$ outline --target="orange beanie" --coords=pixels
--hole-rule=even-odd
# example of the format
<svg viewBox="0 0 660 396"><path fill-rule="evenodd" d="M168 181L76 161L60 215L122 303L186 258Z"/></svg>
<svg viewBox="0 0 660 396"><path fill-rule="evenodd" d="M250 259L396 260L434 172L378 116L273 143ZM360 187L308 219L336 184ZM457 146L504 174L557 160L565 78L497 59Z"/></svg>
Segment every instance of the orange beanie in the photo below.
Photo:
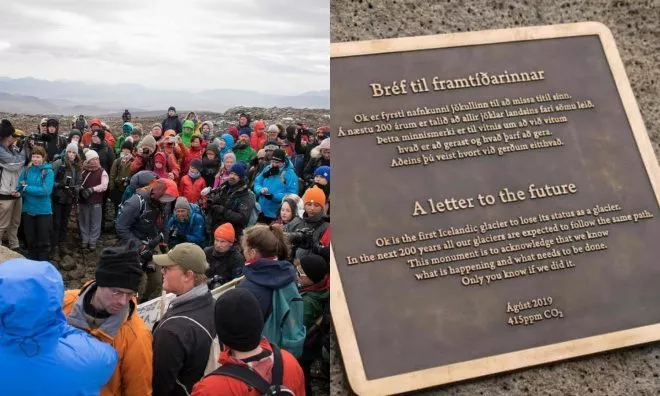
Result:
<svg viewBox="0 0 660 396"><path fill-rule="evenodd" d="M319 204L321 206L325 206L326 202L325 193L321 189L316 186L307 189L304 194L302 199L305 204L312 202Z"/></svg>
<svg viewBox="0 0 660 396"><path fill-rule="evenodd" d="M214 238L218 239L222 239L233 243L235 240L235 232L233 227L231 223L225 223L216 228L214 234Z"/></svg>

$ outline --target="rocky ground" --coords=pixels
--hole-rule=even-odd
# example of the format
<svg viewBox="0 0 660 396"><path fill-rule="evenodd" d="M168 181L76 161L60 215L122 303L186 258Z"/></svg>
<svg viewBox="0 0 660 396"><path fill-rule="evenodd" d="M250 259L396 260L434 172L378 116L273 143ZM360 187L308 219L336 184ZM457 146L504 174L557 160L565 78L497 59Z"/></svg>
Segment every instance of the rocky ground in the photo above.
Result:
<svg viewBox="0 0 660 396"><path fill-rule="evenodd" d="M326 109L265 108L249 107L233 107L222 113L206 112L196 112L198 118L202 121L214 121L215 130L226 130L230 125L238 123L238 115L244 112L250 115L253 120L262 120L268 124L275 123L280 123L284 125L292 124L299 121L311 126L330 125L330 111ZM36 127L43 117L51 117L59 119L61 132L68 132L72 119L72 115L42 114L30 115L0 112L0 117L9 119L15 127L29 133L36 132ZM141 125L144 131L149 130L151 125L156 122L160 123L166 116L165 112L161 114L148 113L138 114L132 114L132 123ZM115 134L120 131L122 122L120 113L108 116L98 116ZM180 119L184 120L188 112L179 113ZM85 115L88 122L97 115Z"/></svg>

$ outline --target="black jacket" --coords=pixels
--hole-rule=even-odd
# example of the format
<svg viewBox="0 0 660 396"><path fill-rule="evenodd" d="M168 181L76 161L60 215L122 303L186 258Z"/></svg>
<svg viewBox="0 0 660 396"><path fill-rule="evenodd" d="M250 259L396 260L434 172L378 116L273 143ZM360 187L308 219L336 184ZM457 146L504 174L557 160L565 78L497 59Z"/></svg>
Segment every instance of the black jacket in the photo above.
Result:
<svg viewBox="0 0 660 396"><path fill-rule="evenodd" d="M100 145L98 146L94 144L90 145L90 149L94 150L98 153L99 157L99 161L102 168L104 168L107 174L110 175L111 171L112 165L115 159L115 155L113 149L109 147L105 141L102 141Z"/></svg>
<svg viewBox="0 0 660 396"><path fill-rule="evenodd" d="M218 253L212 245L204 249L209 267L206 273L207 277L212 278L218 275L221 279L220 284L223 284L243 275L243 270L245 259L241 252L237 248L236 246L232 246L226 253Z"/></svg>
<svg viewBox="0 0 660 396"><path fill-rule="evenodd" d="M72 168L66 165L66 159L62 158L55 161L52 165L54 176L54 182L52 196L54 204L68 205L73 204L74 199L77 195L77 188L82 184L81 175L82 171L78 168ZM68 189L65 185L67 177L72 178Z"/></svg>
<svg viewBox="0 0 660 396"><path fill-rule="evenodd" d="M327 160L322 156L318 158L311 158L310 160L306 165L303 171L302 179L306 182L307 185L311 185L313 182L315 172L318 167L323 166L330 166L330 160Z"/></svg>
<svg viewBox="0 0 660 396"><path fill-rule="evenodd" d="M67 144L67 140L65 136L60 136L57 131L54 135L46 132L42 135L45 141L44 149L46 150L48 162L53 162L56 155L61 154L63 150L65 150Z"/></svg>
<svg viewBox="0 0 660 396"><path fill-rule="evenodd" d="M162 121L162 127L163 133L168 130L172 129L173 130L179 135L182 131L182 123L180 119L179 120L178 115L176 115L172 117L168 117Z"/></svg>
<svg viewBox="0 0 660 396"><path fill-rule="evenodd" d="M210 193L207 198L207 223L209 234L213 234L214 230L220 225L227 222L231 223L234 228L236 237L240 237L244 229L248 223L256 201L247 186L244 182L240 182L236 185L232 187L227 180L221 185Z"/></svg>
<svg viewBox="0 0 660 396"><path fill-rule="evenodd" d="M139 191L134 194L123 203L119 212L114 226L121 245L130 241L139 242L154 238L159 231L157 227L159 216L164 219L165 213L158 208L151 206L150 191L143 192Z"/></svg>
<svg viewBox="0 0 660 396"><path fill-rule="evenodd" d="M153 396L175 396L191 394L193 385L203 377L211 346L211 338L217 337L214 325L214 300L205 283L203 283L185 294L176 298L161 320L154 325L153 336ZM194 322L181 316L190 318L202 325L204 329Z"/></svg>

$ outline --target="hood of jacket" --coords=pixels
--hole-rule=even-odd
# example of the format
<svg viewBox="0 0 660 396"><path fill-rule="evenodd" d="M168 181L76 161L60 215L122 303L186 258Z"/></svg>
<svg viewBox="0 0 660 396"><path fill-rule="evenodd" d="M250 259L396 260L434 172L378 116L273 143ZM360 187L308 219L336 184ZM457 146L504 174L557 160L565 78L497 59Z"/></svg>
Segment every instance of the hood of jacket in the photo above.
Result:
<svg viewBox="0 0 660 396"><path fill-rule="evenodd" d="M55 343L66 326L66 318L62 310L64 291L63 279L57 269L52 265L46 262L37 262L25 259L12 259L0 264L0 344L21 344L30 339L42 348L50 343Z"/></svg>
<svg viewBox="0 0 660 396"><path fill-rule="evenodd" d="M244 273L247 279L256 284L271 289L278 289L296 280L296 272L292 263L284 260L260 259L250 264L246 264L244 268Z"/></svg>
<svg viewBox="0 0 660 396"><path fill-rule="evenodd" d="M193 121L191 120L185 120L182 125L182 135L190 136L194 133L195 125ZM192 130L188 133L186 133L185 128L189 128Z"/></svg>

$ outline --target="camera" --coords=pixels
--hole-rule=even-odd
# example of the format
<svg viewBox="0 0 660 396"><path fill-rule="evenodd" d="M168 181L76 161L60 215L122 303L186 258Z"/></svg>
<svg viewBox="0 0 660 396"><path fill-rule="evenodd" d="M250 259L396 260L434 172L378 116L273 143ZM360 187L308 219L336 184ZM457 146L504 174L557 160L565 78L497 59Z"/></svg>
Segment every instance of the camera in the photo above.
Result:
<svg viewBox="0 0 660 396"><path fill-rule="evenodd" d="M214 275L213 277L209 279L207 283L210 291L222 285L227 282L227 280L219 275Z"/></svg>
<svg viewBox="0 0 660 396"><path fill-rule="evenodd" d="M310 228L305 227L294 232L286 233L292 246L297 247L303 249L311 249L313 242L313 238L314 230Z"/></svg>
<svg viewBox="0 0 660 396"><path fill-rule="evenodd" d="M29 135L28 139L32 145L40 146L45 147L46 145L47 140L43 133L34 133L30 135Z"/></svg>
<svg viewBox="0 0 660 396"><path fill-rule="evenodd" d="M70 176L66 176L64 184L65 188L70 188L72 183L72 177Z"/></svg>
<svg viewBox="0 0 660 396"><path fill-rule="evenodd" d="M126 188L130 183L130 179L129 177L125 177L121 179L121 182L124 188Z"/></svg>

